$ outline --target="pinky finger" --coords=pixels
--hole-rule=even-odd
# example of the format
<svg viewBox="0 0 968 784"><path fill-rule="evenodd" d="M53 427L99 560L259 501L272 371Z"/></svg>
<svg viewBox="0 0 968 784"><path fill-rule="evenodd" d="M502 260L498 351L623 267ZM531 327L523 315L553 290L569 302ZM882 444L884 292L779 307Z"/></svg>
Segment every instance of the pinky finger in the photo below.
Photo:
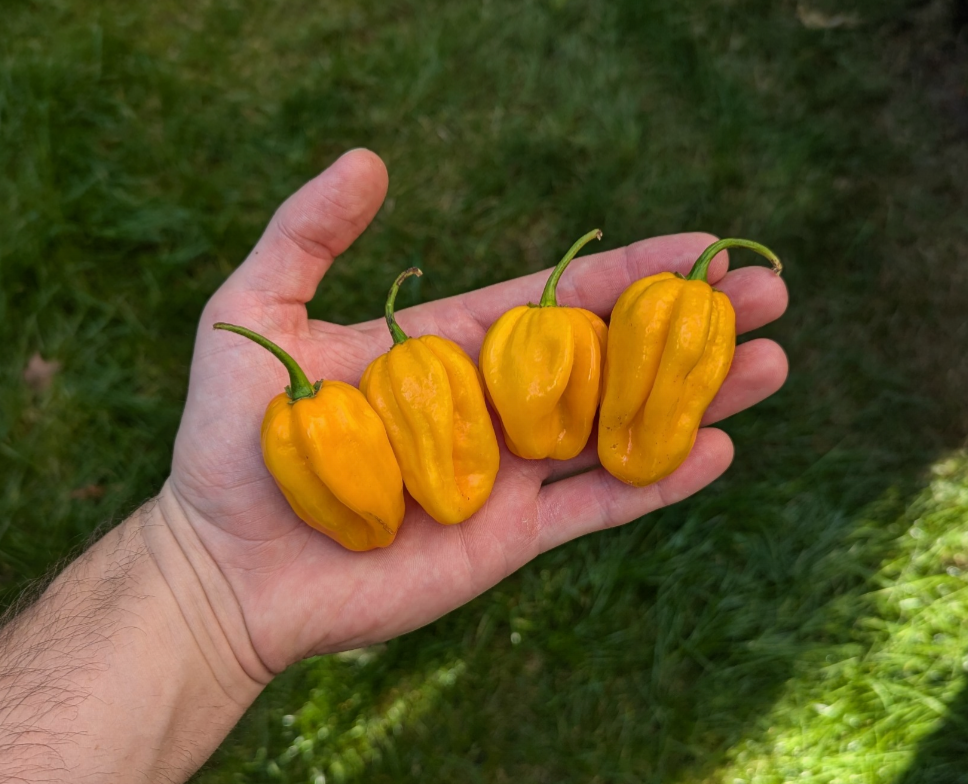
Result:
<svg viewBox="0 0 968 784"><path fill-rule="evenodd" d="M624 524L664 506L676 503L697 492L725 472L733 458L733 444L724 432L714 428L702 428L699 433L694 448L684 463L668 477L646 487L632 487L613 477L601 468L547 485L540 491L538 499L538 518L541 523L541 550L547 550L588 533Z"/></svg>

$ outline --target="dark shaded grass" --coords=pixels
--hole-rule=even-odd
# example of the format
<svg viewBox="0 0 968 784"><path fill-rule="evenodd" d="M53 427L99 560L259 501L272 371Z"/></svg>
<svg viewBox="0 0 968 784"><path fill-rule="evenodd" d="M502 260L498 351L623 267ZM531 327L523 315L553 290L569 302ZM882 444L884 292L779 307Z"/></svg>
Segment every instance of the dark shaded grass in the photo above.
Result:
<svg viewBox="0 0 968 784"><path fill-rule="evenodd" d="M697 229L764 240L784 257L793 298L789 316L763 333L779 338L791 356L792 380L777 397L725 425L737 445L737 461L724 479L689 503L554 551L465 608L363 660L319 660L292 670L272 685L200 779L305 780L318 772L370 780L666 781L711 776L730 747L755 729L804 655L822 646L854 644L863 601L832 613L831 601L856 595L894 546L899 515L938 453L964 442L966 363L952 347L965 332L963 249L965 142L931 94L937 57L949 74L956 65L952 6L900 2L831 4L830 11L859 13L867 22L859 30L807 30L790 3L381 3L364 1L326 6L170 2L133 10L109 3L14 3L0 48L0 335L6 348L0 368L0 475L4 481L0 569L7 598L108 516L122 517L162 483L181 406L195 322L207 296L250 248L277 203L346 148L366 144L382 154L392 172L390 197L374 226L331 272L310 308L314 316L345 322L377 316L388 281L401 267L419 263L428 274L400 299L432 299L547 266L583 230L601 224L609 247L658 233ZM19 380L28 357L36 350L65 363L50 392L34 395ZM397 729L354 730L397 700L405 702ZM70 491L93 483L106 488L101 500L72 500Z"/></svg>

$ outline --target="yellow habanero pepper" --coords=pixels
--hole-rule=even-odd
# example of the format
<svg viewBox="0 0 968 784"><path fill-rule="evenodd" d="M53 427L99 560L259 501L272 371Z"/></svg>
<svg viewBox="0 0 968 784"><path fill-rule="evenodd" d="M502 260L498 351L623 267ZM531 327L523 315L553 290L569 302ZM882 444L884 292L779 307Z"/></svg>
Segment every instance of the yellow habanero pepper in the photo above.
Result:
<svg viewBox="0 0 968 784"><path fill-rule="evenodd" d="M350 550L363 551L391 545L403 520L405 508L401 473L380 419L355 387L339 381L318 381L313 385L292 357L272 342L248 329L220 322L213 326L245 336L272 352L287 367L291 385L269 402L261 427L261 443L265 464L295 513L306 523Z"/></svg>
<svg viewBox="0 0 968 784"><path fill-rule="evenodd" d="M708 266L715 255L728 247L750 248L770 260L777 275L783 270L778 257L759 243L738 239L724 239L712 244L700 256L687 277L665 271L634 282L620 295L613 309L609 326L604 386L599 422L598 451L600 462L612 475L631 485L646 486L672 473L686 458L695 442L702 417L728 374L735 348L735 312L727 296L711 287L706 280Z"/></svg>
<svg viewBox="0 0 968 784"><path fill-rule="evenodd" d="M489 398L500 416L508 448L519 457L531 459L569 459L579 454L587 443L600 397L603 359L607 337L607 326L597 315L581 308L557 306L556 287L564 270L580 249L593 239L601 239L601 232L596 229L579 239L554 269L546 285L538 305L518 306L503 314L488 330L481 349L479 362Z"/></svg>
<svg viewBox="0 0 968 784"><path fill-rule="evenodd" d="M419 269L411 268L402 273L391 286L386 303L385 316L394 344L389 351L371 362L361 378L360 389L383 422L401 469L405 485L416 501L440 524L455 524L464 521L480 509L491 493L499 467L499 449L476 365L455 342L433 335L409 338L395 321L394 305L398 289L407 276L423 274Z"/></svg>

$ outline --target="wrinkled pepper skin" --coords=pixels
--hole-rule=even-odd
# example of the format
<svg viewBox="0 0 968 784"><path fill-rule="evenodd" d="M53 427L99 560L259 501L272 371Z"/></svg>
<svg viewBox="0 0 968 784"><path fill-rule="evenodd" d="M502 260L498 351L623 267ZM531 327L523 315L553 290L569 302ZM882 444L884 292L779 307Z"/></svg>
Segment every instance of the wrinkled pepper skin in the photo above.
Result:
<svg viewBox="0 0 968 784"><path fill-rule="evenodd" d="M674 471L689 454L698 432L699 422L728 373L735 346L735 314L727 297L701 281L686 281L666 272L635 282L620 297L613 310L608 341L603 399L600 413L598 450L601 463L610 473L625 482L639 486L649 485Z"/></svg>
<svg viewBox="0 0 968 784"><path fill-rule="evenodd" d="M402 476L382 422L358 389L340 381L321 381L311 384L290 356L264 338L243 328L220 323L214 326L244 335L267 348L283 361L290 373L291 386L270 401L261 428L262 453L267 468L297 516L309 525L350 550L364 551L387 546L393 542L405 514Z"/></svg>
<svg viewBox="0 0 968 784"><path fill-rule="evenodd" d="M743 240L722 240L710 246L702 255L687 278L666 271L632 283L617 300L610 319L598 437L598 453L602 466L616 478L635 486L647 486L672 473L685 460L694 445L703 415L728 375L736 344L735 313L727 295L712 288L705 279L710 260L726 247L748 247L771 259L778 274L782 268L776 256L763 246Z"/></svg>
<svg viewBox="0 0 968 784"><path fill-rule="evenodd" d="M600 397L602 369L608 328L596 314L579 308L518 306L502 315L487 332L480 355L480 367L485 379L489 398L499 414L508 448L517 456L530 459L569 459L581 453L589 438Z"/></svg>
<svg viewBox="0 0 968 784"><path fill-rule="evenodd" d="M388 296L387 319L395 345L368 366L360 382L360 389L383 423L401 469L406 488L427 513L440 524L455 524L466 520L482 507L492 491L500 463L498 443L487 407L478 371L472 360L456 343L434 335L409 338L400 329L393 316L393 304L397 290L405 277L422 274L413 267L398 277Z"/></svg>
<svg viewBox="0 0 968 784"><path fill-rule="evenodd" d="M602 374L608 330L602 319L586 309L557 306L555 290L559 278L578 250L592 239L601 237L601 232L595 230L581 238L569 251L552 273L539 305L518 306L503 314L488 330L480 352L479 363L488 396L499 415L507 446L517 456L530 459L571 459L581 452L589 438L600 398Z"/></svg>
<svg viewBox="0 0 968 784"><path fill-rule="evenodd" d="M365 399L355 387L338 381L324 381L315 397L291 402L285 393L276 396L270 403L263 421L261 436L263 455L267 467L296 514L305 522L350 550L361 551L387 546L393 542L404 516L404 503L401 473L382 423Z"/></svg>

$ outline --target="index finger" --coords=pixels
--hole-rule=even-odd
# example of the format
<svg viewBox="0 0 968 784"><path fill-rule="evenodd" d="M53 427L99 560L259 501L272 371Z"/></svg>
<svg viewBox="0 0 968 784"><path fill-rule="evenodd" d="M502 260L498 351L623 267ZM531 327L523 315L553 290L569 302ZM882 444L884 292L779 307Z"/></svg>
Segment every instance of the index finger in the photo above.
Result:
<svg viewBox="0 0 968 784"><path fill-rule="evenodd" d="M687 273L704 249L717 239L707 233L687 233L650 238L625 247L577 258L570 263L558 286L558 300L561 305L580 307L607 318L618 296L632 281L663 271ZM453 327L455 319L462 319L462 329L485 330L506 311L516 306L538 301L551 271L547 269L468 293L435 301L404 310L399 314L414 332L423 334ZM714 283L724 276L728 267L728 256L724 251L713 260L708 273L709 282ZM375 329L385 331L381 320L360 324L358 328L368 332Z"/></svg>

